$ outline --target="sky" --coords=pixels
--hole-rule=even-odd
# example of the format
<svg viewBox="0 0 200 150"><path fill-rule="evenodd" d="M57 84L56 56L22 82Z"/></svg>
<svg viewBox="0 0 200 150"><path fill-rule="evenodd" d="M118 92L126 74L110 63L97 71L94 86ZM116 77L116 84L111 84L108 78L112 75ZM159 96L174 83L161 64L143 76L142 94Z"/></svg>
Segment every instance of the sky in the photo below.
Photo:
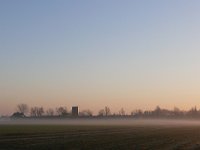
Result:
<svg viewBox="0 0 200 150"><path fill-rule="evenodd" d="M0 0L0 115L8 115L15 111L17 104L24 103L30 106L43 106L46 108L55 108L59 106L65 106L70 110L71 106L78 105L80 110L89 109L96 113L102 108L109 106L112 112L116 112L123 107L127 113L135 109L153 109L158 105L162 108L173 109L175 105L181 109L189 109L194 106L200 107L200 58L200 1L196 0L170 0L166 1L154 0L151 1L147 0L83 0L67 0L35 0L31 1L23 0Z"/></svg>

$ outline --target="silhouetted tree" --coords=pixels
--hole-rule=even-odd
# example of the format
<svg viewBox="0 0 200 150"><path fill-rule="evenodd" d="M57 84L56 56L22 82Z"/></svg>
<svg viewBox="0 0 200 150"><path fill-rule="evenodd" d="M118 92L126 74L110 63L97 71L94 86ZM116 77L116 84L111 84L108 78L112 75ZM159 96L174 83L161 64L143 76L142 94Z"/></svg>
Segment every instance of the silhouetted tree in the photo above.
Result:
<svg viewBox="0 0 200 150"><path fill-rule="evenodd" d="M154 110L153 113L156 117L157 115L157 117L161 115L161 109L158 105Z"/></svg>
<svg viewBox="0 0 200 150"><path fill-rule="evenodd" d="M37 107L32 107L30 110L30 115L34 117L38 116L37 115Z"/></svg>
<svg viewBox="0 0 200 150"><path fill-rule="evenodd" d="M137 109L133 111L132 110L131 115L132 115L136 117L139 117L143 115L143 111L141 109Z"/></svg>
<svg viewBox="0 0 200 150"><path fill-rule="evenodd" d="M124 116L125 115L125 111L122 107L119 111L119 115Z"/></svg>
<svg viewBox="0 0 200 150"><path fill-rule="evenodd" d="M38 113L37 111L39 117L41 117L44 113L44 108L43 107L39 107L38 109Z"/></svg>
<svg viewBox="0 0 200 150"><path fill-rule="evenodd" d="M104 110L105 110L105 116L107 116L111 115L111 113L110 108L106 106Z"/></svg>
<svg viewBox="0 0 200 150"><path fill-rule="evenodd" d="M148 117L152 115L152 111L145 110L143 113L144 117Z"/></svg>
<svg viewBox="0 0 200 150"><path fill-rule="evenodd" d="M174 118L175 117L183 116L183 113L179 108L175 107L174 108L174 109L172 113Z"/></svg>
<svg viewBox="0 0 200 150"><path fill-rule="evenodd" d="M32 107L30 112L31 116L36 117L40 117L44 114L44 110L43 107Z"/></svg>
<svg viewBox="0 0 200 150"><path fill-rule="evenodd" d="M93 116L93 114L91 110L87 109L88 110L84 110L79 113L80 116Z"/></svg>
<svg viewBox="0 0 200 150"><path fill-rule="evenodd" d="M68 112L66 107L60 107L56 108L56 111L59 116L63 116L68 115Z"/></svg>
<svg viewBox="0 0 200 150"><path fill-rule="evenodd" d="M146 117L153 118L178 118L176 117L184 118L188 117L189 118L200 118L200 110L197 110L196 106L191 108L190 110L184 111L176 107L175 106L173 110L163 109L162 109L158 106L153 110L144 110L144 112L140 109L135 110L131 112L131 115L134 117L141 117L148 118ZM51 116L55 115L55 113L60 116L67 116L71 113L68 112L66 107L59 107L55 109L56 110L50 108L45 111L43 107L32 107L30 110L30 116L36 117L40 117L44 115L44 112L46 116ZM17 106L17 112L12 115L11 117L17 116L21 117L25 117L25 115L24 114L28 112L29 108L28 109L28 105L24 104L20 104L18 105ZM98 111L98 116L111 116L111 111L109 107L107 106ZM93 114L91 110L87 109L88 110L84 110L79 113L80 116L93 116ZM124 109L122 108L121 108L118 113L112 115L113 117L118 115L125 116L126 114Z"/></svg>
<svg viewBox="0 0 200 150"><path fill-rule="evenodd" d="M187 112L188 116L193 117L197 117L199 113L198 112L196 106L192 108Z"/></svg>
<svg viewBox="0 0 200 150"><path fill-rule="evenodd" d="M47 110L46 111L46 115L49 116L54 116L54 110L50 108Z"/></svg>
<svg viewBox="0 0 200 150"><path fill-rule="evenodd" d="M17 111L21 113L26 114L29 110L28 105L26 104L18 104L17 107Z"/></svg>
<svg viewBox="0 0 200 150"><path fill-rule="evenodd" d="M105 111L106 110L102 109L100 111L99 109L98 116L105 116Z"/></svg>

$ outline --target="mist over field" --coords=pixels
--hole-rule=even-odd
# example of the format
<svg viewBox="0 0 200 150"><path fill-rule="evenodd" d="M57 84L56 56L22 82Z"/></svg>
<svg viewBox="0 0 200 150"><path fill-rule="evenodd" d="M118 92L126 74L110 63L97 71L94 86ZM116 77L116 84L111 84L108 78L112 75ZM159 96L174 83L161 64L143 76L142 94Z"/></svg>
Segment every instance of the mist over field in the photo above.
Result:
<svg viewBox="0 0 200 150"><path fill-rule="evenodd" d="M76 125L74 126L81 125L86 125L93 126L91 125L104 126L200 126L200 120L184 119L139 119L130 119L124 118L114 119L110 118L92 119L78 118L68 119L70 118L62 119L12 119L9 118L5 119L0 119L0 125Z"/></svg>

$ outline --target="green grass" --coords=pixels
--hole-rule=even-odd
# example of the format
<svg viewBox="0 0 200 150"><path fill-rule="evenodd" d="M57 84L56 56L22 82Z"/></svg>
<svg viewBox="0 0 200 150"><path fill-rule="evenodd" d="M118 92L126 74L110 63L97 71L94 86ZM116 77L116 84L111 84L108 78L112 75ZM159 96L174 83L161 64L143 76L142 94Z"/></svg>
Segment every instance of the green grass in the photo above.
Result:
<svg viewBox="0 0 200 150"><path fill-rule="evenodd" d="M173 126L168 127L166 126L89 126L85 126L49 125L0 125L0 149L5 150L10 150L17 149L21 150L25 149L34 150L52 150L59 149L80 150L78 149L85 150L91 149L94 150L99 150L104 149L115 150L119 149L123 150L136 149L140 150L143 149L163 149L200 149L200 127L196 126L181 126L183 127Z"/></svg>

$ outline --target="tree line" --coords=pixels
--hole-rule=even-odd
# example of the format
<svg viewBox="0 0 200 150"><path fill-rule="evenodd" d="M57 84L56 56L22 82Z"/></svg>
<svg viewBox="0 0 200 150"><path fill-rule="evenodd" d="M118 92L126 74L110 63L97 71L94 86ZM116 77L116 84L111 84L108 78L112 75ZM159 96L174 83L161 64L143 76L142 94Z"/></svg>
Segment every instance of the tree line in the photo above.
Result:
<svg viewBox="0 0 200 150"><path fill-rule="evenodd" d="M129 114L122 108L116 113L112 113L110 108L106 105L105 107L99 110L97 115L94 115L92 111L88 109L80 111L78 114L79 117L125 117L144 118L200 118L200 110L197 109L196 106L186 111L185 110L181 110L175 106L173 110L163 109L158 106L153 110L144 110L138 109L134 110ZM18 117L44 117L57 117L61 116L62 117L66 117L71 116L71 111L68 110L67 107L62 106L55 108L56 109L50 108L45 110L42 106L40 107L34 106L36 107L30 107L26 104L20 104L18 105L17 106L17 112L13 113L13 115L11 116Z"/></svg>
<svg viewBox="0 0 200 150"><path fill-rule="evenodd" d="M14 112L12 116L16 117L20 116L18 117L51 117L55 116L56 117L60 116L63 117L71 116L71 111L68 110L67 107L63 106L58 107L54 109L55 108L49 108L45 110L44 107L40 106L30 107L26 104L18 104L17 107L16 112ZM79 116L93 116L93 112L91 110L87 109L85 110L83 110L79 112Z"/></svg>

